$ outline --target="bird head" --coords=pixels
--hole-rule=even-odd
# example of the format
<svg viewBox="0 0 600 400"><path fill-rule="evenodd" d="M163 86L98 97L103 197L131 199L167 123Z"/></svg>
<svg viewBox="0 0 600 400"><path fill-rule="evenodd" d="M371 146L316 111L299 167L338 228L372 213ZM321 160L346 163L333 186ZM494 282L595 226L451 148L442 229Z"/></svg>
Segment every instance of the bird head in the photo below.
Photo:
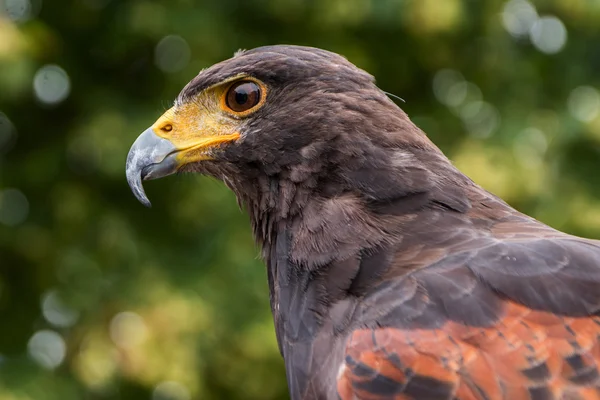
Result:
<svg viewBox="0 0 600 400"><path fill-rule="evenodd" d="M281 215L296 212L311 198L341 196L352 192L356 201L383 202L411 193L421 193L438 186L430 167L436 163L450 166L446 159L395 103L375 85L373 77L341 56L324 50L297 46L269 46L236 53L234 57L202 71L182 91L171 108L137 138L128 155L126 171L128 181L136 197L145 205L151 205L142 186L142 181L158 178L178 172L197 172L216 177L226 183L249 209L263 213L276 208Z"/></svg>

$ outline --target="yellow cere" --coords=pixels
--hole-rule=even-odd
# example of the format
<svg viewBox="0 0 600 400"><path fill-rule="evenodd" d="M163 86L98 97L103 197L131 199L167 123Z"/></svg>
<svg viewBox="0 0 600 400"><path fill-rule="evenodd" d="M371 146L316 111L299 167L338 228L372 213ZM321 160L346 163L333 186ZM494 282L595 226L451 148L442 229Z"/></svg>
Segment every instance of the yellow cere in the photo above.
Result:
<svg viewBox="0 0 600 400"><path fill-rule="evenodd" d="M151 126L155 134L170 141L178 149L177 160L181 165L198 161L212 159L206 152L210 148L220 144L237 140L240 136L239 129L240 121L226 115L220 110L218 94L211 91L200 94L195 101L179 106L175 106L168 110Z"/></svg>

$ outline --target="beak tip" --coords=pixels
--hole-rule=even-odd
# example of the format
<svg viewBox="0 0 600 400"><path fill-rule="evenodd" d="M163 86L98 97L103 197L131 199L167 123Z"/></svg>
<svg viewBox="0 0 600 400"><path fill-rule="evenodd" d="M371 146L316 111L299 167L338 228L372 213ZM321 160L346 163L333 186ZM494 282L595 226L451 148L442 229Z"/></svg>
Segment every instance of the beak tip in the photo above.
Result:
<svg viewBox="0 0 600 400"><path fill-rule="evenodd" d="M135 197L145 206L151 208L151 203L145 193L143 186L142 181L157 178L168 175L176 171L176 165L174 157L170 154L177 150L173 144L166 140L155 135L152 129L148 127L136 140L132 146L126 160L126 177L129 185Z"/></svg>
<svg viewBox="0 0 600 400"><path fill-rule="evenodd" d="M137 200L145 206L149 208L151 207L151 203L146 194L144 189L142 185L141 177L139 176L133 179L128 179L129 185L133 193Z"/></svg>
<svg viewBox="0 0 600 400"><path fill-rule="evenodd" d="M144 193L143 195L137 196L136 197L140 203L142 203L145 207L150 208L152 207L152 205L150 201L146 195Z"/></svg>

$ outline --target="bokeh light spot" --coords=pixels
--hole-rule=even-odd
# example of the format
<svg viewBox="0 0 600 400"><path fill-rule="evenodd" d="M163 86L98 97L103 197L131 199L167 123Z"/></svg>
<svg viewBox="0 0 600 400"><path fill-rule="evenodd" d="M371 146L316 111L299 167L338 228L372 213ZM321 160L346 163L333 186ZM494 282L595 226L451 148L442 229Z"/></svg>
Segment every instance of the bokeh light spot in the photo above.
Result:
<svg viewBox="0 0 600 400"><path fill-rule="evenodd" d="M456 29L461 23L464 17L465 12L463 8L465 4L460 0L446 0L442 1L436 0L421 0L417 1L405 2L408 9L404 14L407 23L413 30L427 34L449 31Z"/></svg>
<svg viewBox="0 0 600 400"><path fill-rule="evenodd" d="M469 103L482 101L481 100L483 99L483 95L481 89L475 84L471 82L466 82L466 94L465 98L464 103L468 105Z"/></svg>
<svg viewBox="0 0 600 400"><path fill-rule="evenodd" d="M179 71L186 67L190 60L191 51L189 45L182 37L174 35L169 35L160 40L155 49L155 62L158 68L165 72L170 73Z"/></svg>
<svg viewBox="0 0 600 400"><path fill-rule="evenodd" d="M99 328L95 327L88 332L83 339L79 348L80 351L76 354L73 360L74 371L80 378L87 387L98 389L105 389L109 387L111 379L117 371L118 366L117 361L120 358L118 352Z"/></svg>
<svg viewBox="0 0 600 400"><path fill-rule="evenodd" d="M500 121L500 117L498 112L494 106L484 101L474 101L464 107L461 113L461 117L469 133L474 136L484 138L491 136L498 128Z"/></svg>
<svg viewBox="0 0 600 400"><path fill-rule="evenodd" d="M56 104L65 100L69 95L71 86L69 76L63 69L56 65L47 65L42 67L36 72L33 83L34 91L36 98L43 103L48 104Z"/></svg>
<svg viewBox="0 0 600 400"><path fill-rule="evenodd" d="M463 101L467 94L467 87L464 78L459 72L453 70L445 69L437 72L433 80L433 88L435 96L441 103L449 106L454 105L458 105Z"/></svg>
<svg viewBox="0 0 600 400"><path fill-rule="evenodd" d="M595 88L588 86L580 86L572 91L569 96L567 104L570 114L575 118L583 122L590 122L596 118L600 112L600 93Z"/></svg>
<svg viewBox="0 0 600 400"><path fill-rule="evenodd" d="M526 36L537 21L538 17L536 9L529 1L523 0L510 0L505 5L502 14L502 21L505 28L511 35L517 37Z"/></svg>
<svg viewBox="0 0 600 400"><path fill-rule="evenodd" d="M0 192L0 223L9 226L17 226L25 221L29 212L29 203L25 195L21 191L11 188Z"/></svg>
<svg viewBox="0 0 600 400"><path fill-rule="evenodd" d="M46 320L52 324L59 327L68 327L73 325L77 320L79 315L77 311L73 310L63 303L57 291L54 290L46 293L42 298L41 306L43 315Z"/></svg>
<svg viewBox="0 0 600 400"><path fill-rule="evenodd" d="M51 330L40 330L31 337L28 343L28 351L30 356L41 366L48 369L53 369L59 366L64 360L66 353L66 347L65 342L61 335Z"/></svg>
<svg viewBox="0 0 600 400"><path fill-rule="evenodd" d="M516 158L522 165L528 168L536 168L543 164L543 157L547 150L548 146L548 142L544 133L539 128L531 127L522 131L517 137L514 143L513 151Z"/></svg>
<svg viewBox="0 0 600 400"><path fill-rule="evenodd" d="M447 93L446 92L445 104L450 107L457 107L461 105L465 100L467 96L468 90L467 81L462 81L456 83L449 87Z"/></svg>
<svg viewBox="0 0 600 400"><path fill-rule="evenodd" d="M126 312L122 312L113 317L110 323L110 336L115 344L123 348L130 348L135 346L144 342L147 336L147 328L143 319L137 313L127 311Z"/></svg>
<svg viewBox="0 0 600 400"><path fill-rule="evenodd" d="M183 385L177 382L173 381L164 381L155 386L152 395L152 400L187 400L191 399L191 395L188 389Z"/></svg>
<svg viewBox="0 0 600 400"><path fill-rule="evenodd" d="M542 52L548 54L555 54L562 50L567 41L567 30L561 20L553 16L547 16L538 19L531 29L530 34L530 38L535 47Z"/></svg>
<svg viewBox="0 0 600 400"><path fill-rule="evenodd" d="M22 22L26 21L31 18L32 10L32 6L30 0L5 0L2 2L0 2L0 6L2 6L8 17L13 21L18 22Z"/></svg>

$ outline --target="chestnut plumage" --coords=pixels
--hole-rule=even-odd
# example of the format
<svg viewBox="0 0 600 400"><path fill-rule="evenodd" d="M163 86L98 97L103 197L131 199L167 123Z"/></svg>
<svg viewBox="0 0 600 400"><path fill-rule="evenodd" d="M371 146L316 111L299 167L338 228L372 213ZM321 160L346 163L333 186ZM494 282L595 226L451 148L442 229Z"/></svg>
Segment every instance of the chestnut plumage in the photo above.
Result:
<svg viewBox="0 0 600 400"><path fill-rule="evenodd" d="M167 145L169 163L176 159L177 167L159 168L161 158L136 144L127 176L140 197L140 173L149 170L197 172L214 176L231 188L250 217L253 232L266 262L274 324L281 353L284 358L291 399L482 399L600 399L600 243L559 232L517 211L464 176L384 92L377 88L372 77L340 56L323 50L294 46L270 46L237 53L235 57L204 70L184 88L174 105L172 132L154 132L162 138L151 143L176 142L176 151L196 153L179 158Z"/></svg>

